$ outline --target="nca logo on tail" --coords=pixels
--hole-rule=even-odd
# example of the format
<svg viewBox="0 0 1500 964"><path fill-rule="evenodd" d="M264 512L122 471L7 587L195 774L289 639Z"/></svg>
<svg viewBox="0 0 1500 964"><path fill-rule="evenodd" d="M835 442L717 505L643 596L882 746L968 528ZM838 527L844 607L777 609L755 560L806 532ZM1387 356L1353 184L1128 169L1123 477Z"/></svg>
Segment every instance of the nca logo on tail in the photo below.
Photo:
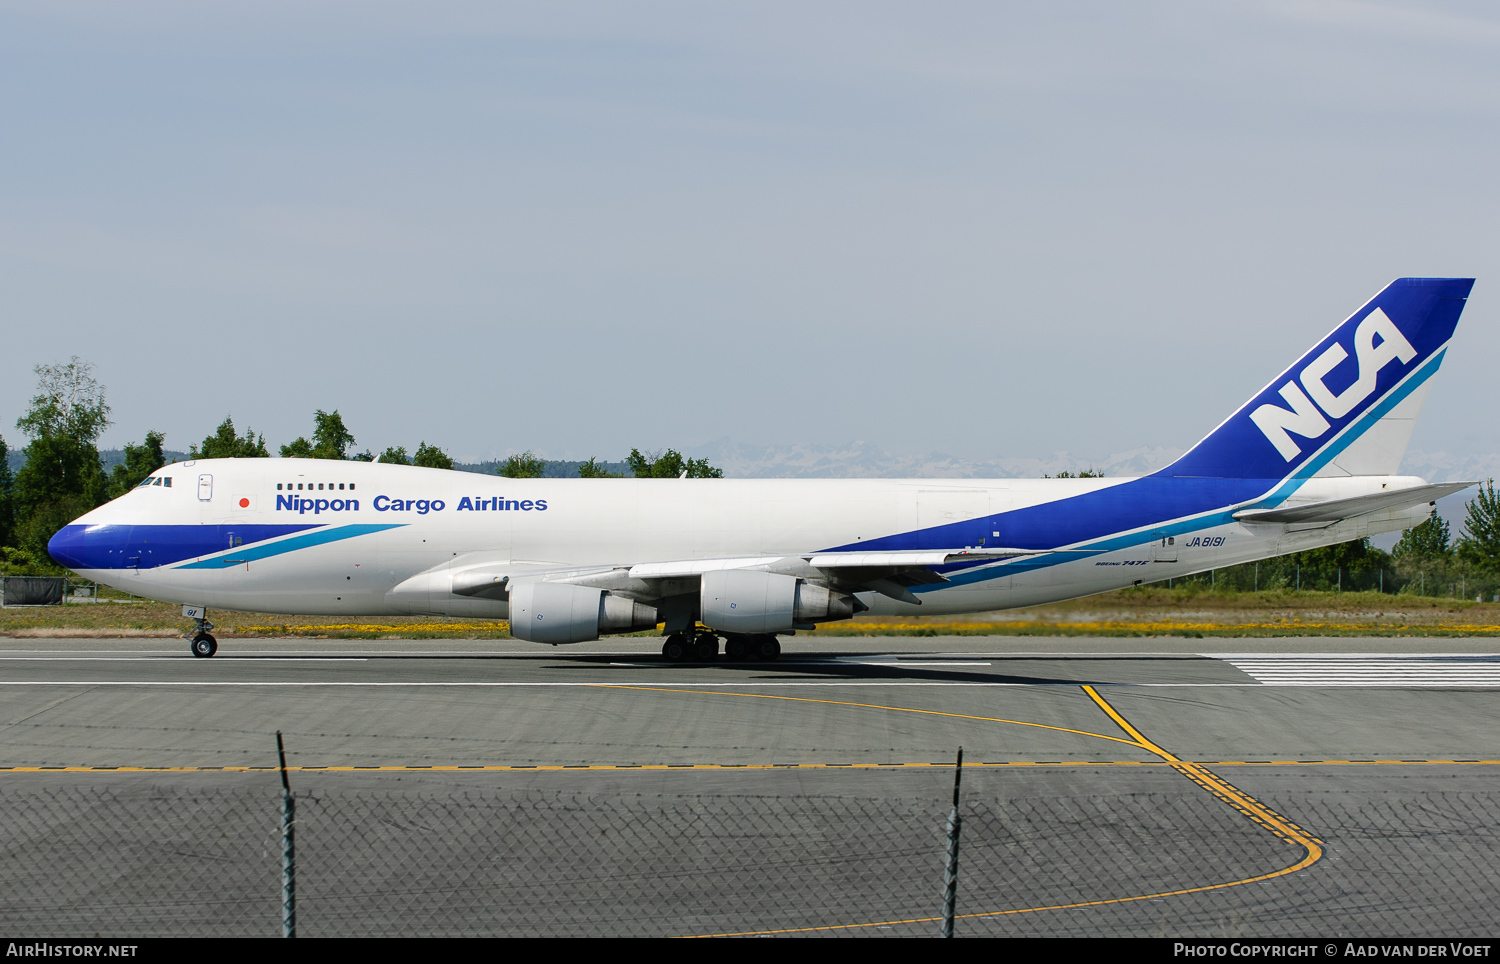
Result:
<svg viewBox="0 0 1500 964"><path fill-rule="evenodd" d="M1291 438L1291 432L1312 440L1318 438L1331 428L1328 418L1339 419L1348 414L1375 391L1380 370L1392 362L1409 363L1419 354L1383 310L1377 307L1357 325L1353 340L1358 375L1351 385L1336 394L1326 386L1324 379L1349 356L1342 344L1335 342L1303 369L1299 377L1302 388L1290 379L1279 389L1279 394L1292 408L1286 409L1270 404L1262 404L1250 414L1250 418L1286 461L1290 462L1301 454L1301 446Z"/></svg>

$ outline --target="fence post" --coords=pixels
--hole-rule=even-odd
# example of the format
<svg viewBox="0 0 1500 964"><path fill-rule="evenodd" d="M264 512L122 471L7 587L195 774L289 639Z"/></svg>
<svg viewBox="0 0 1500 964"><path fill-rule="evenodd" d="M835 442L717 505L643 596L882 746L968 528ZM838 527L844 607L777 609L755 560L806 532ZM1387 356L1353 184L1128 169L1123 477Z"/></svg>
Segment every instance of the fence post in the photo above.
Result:
<svg viewBox="0 0 1500 964"><path fill-rule="evenodd" d="M952 807L947 820L947 844L944 880L943 918L941 936L947 938L954 937L954 920L955 916L961 819L958 808L959 804L963 751L961 746L957 754Z"/></svg>
<svg viewBox="0 0 1500 964"><path fill-rule="evenodd" d="M282 937L294 938L296 933L295 890L295 802L289 787L282 734L278 729L277 743L281 780L283 788L282 813Z"/></svg>

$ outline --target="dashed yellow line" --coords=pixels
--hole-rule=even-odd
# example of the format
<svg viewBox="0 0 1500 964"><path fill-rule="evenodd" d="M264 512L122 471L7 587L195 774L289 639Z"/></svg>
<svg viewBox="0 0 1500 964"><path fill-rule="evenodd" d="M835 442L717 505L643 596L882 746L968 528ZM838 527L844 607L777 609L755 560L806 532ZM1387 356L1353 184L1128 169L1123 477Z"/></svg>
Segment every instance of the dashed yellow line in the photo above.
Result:
<svg viewBox="0 0 1500 964"><path fill-rule="evenodd" d="M678 770L749 771L800 769L831 769L872 770L952 768L953 762L914 762L756 763L538 764L451 765L288 765L288 772L409 772L590 771ZM1042 761L965 761L965 769L1006 768L1147 767L1271 767L1431 765L1500 766L1500 760L1406 759L1402 760L1320 760L1222 761L1108 760ZM215 772L235 773L276 772L277 766L0 766L0 773L170 773Z"/></svg>

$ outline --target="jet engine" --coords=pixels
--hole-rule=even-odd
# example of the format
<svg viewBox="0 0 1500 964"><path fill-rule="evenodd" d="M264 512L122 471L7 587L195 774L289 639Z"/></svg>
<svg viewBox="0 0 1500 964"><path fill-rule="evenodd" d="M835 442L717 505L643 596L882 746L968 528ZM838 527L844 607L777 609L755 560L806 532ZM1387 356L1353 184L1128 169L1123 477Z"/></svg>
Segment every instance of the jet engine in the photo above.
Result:
<svg viewBox="0 0 1500 964"><path fill-rule="evenodd" d="M847 618L864 608L853 595L835 592L793 576L752 570L729 569L706 572L701 576L701 608L703 622L715 630L726 633L757 634L784 632L794 629L796 625Z"/></svg>
<svg viewBox="0 0 1500 964"><path fill-rule="evenodd" d="M557 644L595 640L603 633L627 632L655 628L658 610L625 597L612 595L600 589L561 583L532 580L509 583L510 632L514 637L531 642Z"/></svg>

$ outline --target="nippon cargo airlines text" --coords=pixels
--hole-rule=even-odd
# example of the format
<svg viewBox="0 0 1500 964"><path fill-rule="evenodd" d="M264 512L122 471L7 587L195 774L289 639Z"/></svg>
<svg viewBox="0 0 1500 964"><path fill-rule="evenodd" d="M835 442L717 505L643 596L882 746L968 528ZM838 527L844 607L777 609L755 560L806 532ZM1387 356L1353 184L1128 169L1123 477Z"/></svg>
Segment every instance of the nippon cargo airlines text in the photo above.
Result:
<svg viewBox="0 0 1500 964"><path fill-rule="evenodd" d="M352 498L308 498L297 495L286 496L276 495L276 511L290 511L298 514L332 512L356 511L360 510L360 500ZM514 500L501 497L479 498L461 497L453 511L547 511L547 500L539 499ZM448 507L443 499L406 499L379 494L370 503L376 512L414 512L419 515L443 511Z"/></svg>
<svg viewBox="0 0 1500 964"><path fill-rule="evenodd" d="M207 611L215 608L310 615L429 615L505 620L517 639L557 645L658 628L666 659L774 659L795 633L859 615L961 614L1034 606L1409 528L1430 518L1434 501L1471 483L1435 483L1397 473L1413 427L1453 340L1473 279L1404 278L1393 281L1292 362L1171 465L1141 477L1072 479L515 479L390 464L299 459L197 460L160 468L149 481L67 525L48 543L53 559L89 578L138 595L180 603L194 623L191 650L200 657L217 651Z"/></svg>

